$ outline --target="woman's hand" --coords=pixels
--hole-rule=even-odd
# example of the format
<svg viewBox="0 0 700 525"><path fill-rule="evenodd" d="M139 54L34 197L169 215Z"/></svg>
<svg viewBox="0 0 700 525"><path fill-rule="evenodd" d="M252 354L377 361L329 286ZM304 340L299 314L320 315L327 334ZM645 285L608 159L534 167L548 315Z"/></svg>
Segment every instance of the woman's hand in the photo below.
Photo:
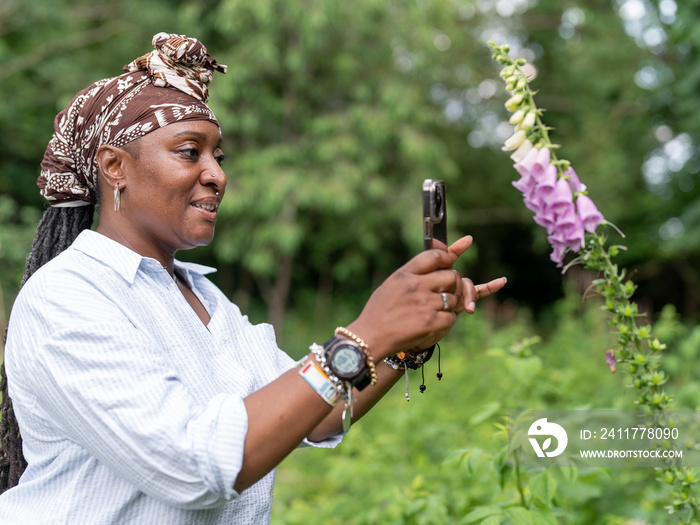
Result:
<svg viewBox="0 0 700 525"><path fill-rule="evenodd" d="M395 272L373 293L359 317L347 328L366 341L376 361L403 351L424 349L431 346L445 335L453 325L461 311L472 311L476 300L500 289L505 282L502 278L477 286L452 269L455 262L471 246L472 237L464 237L446 249L433 249L420 253ZM239 492L258 480L280 462L305 436L314 441L320 441L342 431L343 402L332 409L300 376L296 366L264 387L247 396L244 400L248 416L248 430L245 440L243 465L234 487ZM353 404L354 420L360 419L397 382L403 373L381 365L377 370L378 380L376 385L356 392ZM444 308L443 293L447 294L447 309Z"/></svg>
<svg viewBox="0 0 700 525"><path fill-rule="evenodd" d="M493 294L503 288L507 281L504 276L482 284L476 285L468 278L462 278L462 288L461 297L464 299L459 303L455 309L456 314L465 311L470 314L474 313L476 306L476 300ZM467 236L460 239L448 248L448 251L455 253L458 257L465 253L471 245L473 241L472 236Z"/></svg>
<svg viewBox="0 0 700 525"><path fill-rule="evenodd" d="M464 311L474 313L476 300L498 291L505 283L505 278L497 279L481 285L474 285L470 279L463 278L453 267L458 258L469 249L473 240L469 235L458 240L446 250L434 249L420 253L386 279L382 285L373 293L359 317L348 328L364 339L377 360L407 350L428 348L444 337L456 321L458 314Z"/></svg>

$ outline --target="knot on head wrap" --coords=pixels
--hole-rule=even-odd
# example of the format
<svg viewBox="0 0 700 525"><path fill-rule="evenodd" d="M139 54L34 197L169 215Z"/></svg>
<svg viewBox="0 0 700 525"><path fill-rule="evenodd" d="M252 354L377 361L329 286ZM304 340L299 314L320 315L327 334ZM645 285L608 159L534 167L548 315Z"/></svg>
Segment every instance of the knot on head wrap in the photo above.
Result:
<svg viewBox="0 0 700 525"><path fill-rule="evenodd" d="M153 37L154 51L138 58L123 68L127 73L117 77L101 80L78 93L65 110L58 114L54 122L55 131L44 155L37 184L43 196L54 206L79 206L96 202L96 187L99 169L95 157L98 148L103 145L122 146L168 124L189 120L208 120L218 125L216 118L205 102L208 98L208 86L213 76L212 71L226 72L226 66L220 65L208 54L205 47L198 40L180 35L160 33Z"/></svg>
<svg viewBox="0 0 700 525"><path fill-rule="evenodd" d="M206 49L198 40L181 35L165 33L159 33L153 37L152 43L155 50L140 57L124 67L124 71L131 72L142 70L146 71L154 80L154 84L158 87L174 87L204 102L208 101L208 90L207 86L213 78L213 71L226 72L226 66L220 65L208 54Z"/></svg>

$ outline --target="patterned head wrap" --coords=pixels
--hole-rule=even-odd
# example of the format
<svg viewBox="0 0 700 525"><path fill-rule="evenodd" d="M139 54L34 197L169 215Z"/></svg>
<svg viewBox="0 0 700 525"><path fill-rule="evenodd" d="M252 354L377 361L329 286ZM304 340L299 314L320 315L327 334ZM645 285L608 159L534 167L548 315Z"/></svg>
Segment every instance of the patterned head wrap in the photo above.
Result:
<svg viewBox="0 0 700 525"><path fill-rule="evenodd" d="M213 77L213 71L226 72L226 67L217 63L198 40L181 35L159 33L153 37L153 51L124 66L125 74L112 78L101 80L78 93L65 110L58 114L54 122L55 131L41 162L41 174L37 182L43 196L54 206L79 206L95 203L98 168L95 157L98 148L103 145L122 146L168 124L189 120L207 120L219 124L207 105L209 84Z"/></svg>

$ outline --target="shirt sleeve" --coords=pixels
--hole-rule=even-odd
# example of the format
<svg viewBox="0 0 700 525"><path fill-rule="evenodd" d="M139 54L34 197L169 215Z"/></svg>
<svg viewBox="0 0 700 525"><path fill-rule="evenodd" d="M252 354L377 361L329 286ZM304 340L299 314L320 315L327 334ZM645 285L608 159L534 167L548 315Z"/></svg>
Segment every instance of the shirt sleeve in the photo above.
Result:
<svg viewBox="0 0 700 525"><path fill-rule="evenodd" d="M15 359L15 370L22 368L20 387L38 399L37 406L65 438L78 444L118 474L152 497L179 508L207 508L217 506L239 495L232 487L241 468L248 421L245 406L240 395L218 393L204 406L195 404L187 388L167 363L164 353L147 334L135 327L118 307L102 296L100 291L86 286L71 290L72 297L68 307L53 294L31 298L38 286L26 286L23 300L15 304L12 350L23 354Z"/></svg>
<svg viewBox="0 0 700 525"><path fill-rule="evenodd" d="M225 302L228 308L232 311L236 320L231 323L241 323L241 334L245 339L256 342L256 360L268 360L271 366L261 370L261 375L266 375L264 383L267 384L296 366L297 362L290 357L285 351L279 348L273 326L266 323L252 324L247 316L243 315L235 304L229 301L227 297L206 278L195 279L195 284L205 289L206 293L216 297L218 301ZM304 439L298 447L312 446L318 448L334 448L339 445L344 437L343 432L319 442L314 442Z"/></svg>

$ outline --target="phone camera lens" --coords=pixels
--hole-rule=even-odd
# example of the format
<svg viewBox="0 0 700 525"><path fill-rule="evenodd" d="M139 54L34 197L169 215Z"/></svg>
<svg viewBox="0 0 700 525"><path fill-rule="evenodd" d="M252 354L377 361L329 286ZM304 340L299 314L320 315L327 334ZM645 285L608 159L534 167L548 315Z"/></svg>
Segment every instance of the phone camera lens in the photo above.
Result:
<svg viewBox="0 0 700 525"><path fill-rule="evenodd" d="M443 205L443 199L441 194L438 190L435 195L435 211L436 215L441 216L442 209Z"/></svg>

